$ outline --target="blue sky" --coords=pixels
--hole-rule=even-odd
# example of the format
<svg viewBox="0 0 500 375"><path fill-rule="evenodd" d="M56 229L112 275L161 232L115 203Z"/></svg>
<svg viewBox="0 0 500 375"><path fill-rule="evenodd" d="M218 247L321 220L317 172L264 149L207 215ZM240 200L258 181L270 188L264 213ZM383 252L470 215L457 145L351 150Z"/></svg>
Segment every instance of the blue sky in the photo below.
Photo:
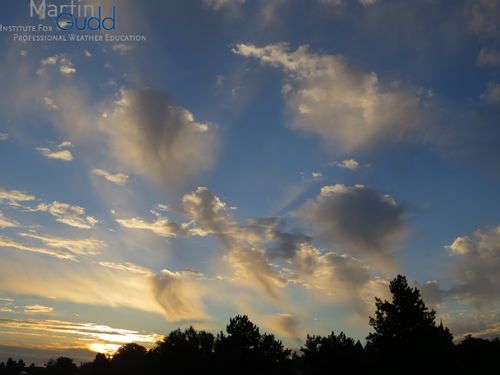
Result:
<svg viewBox="0 0 500 375"><path fill-rule="evenodd" d="M110 351L131 340L150 346L159 336L183 325L218 332L235 313L246 313L266 331L274 332L290 347L298 347L307 333L345 332L361 341L369 331L368 316L373 313L374 296L387 297L387 283L398 273L405 273L458 338L467 333L496 337L499 328L500 204L499 198L500 4L495 0L442 1L338 0L299 1L199 0L161 2L151 2L117 1L117 35L146 35L143 42L17 42L8 31L0 33L1 56L0 107L0 343L2 356L28 355L37 360L57 350L88 358L96 351ZM4 1L1 6L1 25L53 25L55 20L29 17L29 1ZM104 1L107 11L114 2Z"/></svg>

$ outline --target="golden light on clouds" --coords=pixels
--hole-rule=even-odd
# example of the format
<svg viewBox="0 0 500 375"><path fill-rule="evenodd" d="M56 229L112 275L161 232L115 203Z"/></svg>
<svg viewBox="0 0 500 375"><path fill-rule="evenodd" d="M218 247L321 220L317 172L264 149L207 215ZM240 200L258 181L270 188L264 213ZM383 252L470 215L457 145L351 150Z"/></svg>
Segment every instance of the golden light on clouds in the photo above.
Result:
<svg viewBox="0 0 500 375"><path fill-rule="evenodd" d="M71 342L71 348L86 349L95 352L111 355L121 346L128 343L137 343L149 347L164 337L154 333L148 333L125 329L111 327L104 325L100 325L93 323L76 323L57 320L41 320L29 319L25 320L13 319L0 319L0 333L3 337L2 341L9 337L15 337L17 341L16 343L44 348L44 345L37 346L37 340L33 340L34 335L42 341L50 341L54 347L63 348L68 348L68 343Z"/></svg>

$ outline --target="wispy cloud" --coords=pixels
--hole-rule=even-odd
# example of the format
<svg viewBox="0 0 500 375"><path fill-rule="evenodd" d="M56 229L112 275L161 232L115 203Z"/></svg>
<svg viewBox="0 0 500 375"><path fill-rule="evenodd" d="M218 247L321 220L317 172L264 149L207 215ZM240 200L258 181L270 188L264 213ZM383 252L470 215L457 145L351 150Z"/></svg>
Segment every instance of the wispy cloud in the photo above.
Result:
<svg viewBox="0 0 500 375"><path fill-rule="evenodd" d="M54 236L42 235L34 233L19 233L19 235L25 237L34 239L39 240L49 247L61 250L65 250L70 252L76 255L95 255L99 254L101 249L105 246L105 242L101 240L91 239L67 239L59 237Z"/></svg>
<svg viewBox="0 0 500 375"><path fill-rule="evenodd" d="M204 4L208 7L214 10L228 9L234 11L235 11L241 6L245 3L245 0L203 0Z"/></svg>
<svg viewBox="0 0 500 375"><path fill-rule="evenodd" d="M55 257L60 259L71 260L75 261L76 259L74 255L66 252L53 249L46 248L33 246L27 244L21 243L4 236L0 236L0 248L9 248L24 251L35 253L43 254Z"/></svg>
<svg viewBox="0 0 500 375"><path fill-rule="evenodd" d="M0 132L0 141L4 141L9 139L9 135L6 133Z"/></svg>
<svg viewBox="0 0 500 375"><path fill-rule="evenodd" d="M53 55L41 60L40 63L40 67L37 72L40 75L44 74L47 68L51 66L56 66L61 74L68 76L73 74L77 71L70 59L62 55Z"/></svg>
<svg viewBox="0 0 500 375"><path fill-rule="evenodd" d="M114 174L103 169L92 169L92 174L103 177L103 178L109 182L113 183L120 186L124 186L127 183L129 176L126 175L122 173L118 173Z"/></svg>
<svg viewBox="0 0 500 375"><path fill-rule="evenodd" d="M43 147L39 147L35 149L47 158L65 161L71 161L73 160L73 156L70 150L52 150L48 148Z"/></svg>
<svg viewBox="0 0 500 375"><path fill-rule="evenodd" d="M499 103L500 103L500 83L496 83L490 82L487 87L486 91L483 94L483 98L488 102L492 104Z"/></svg>
<svg viewBox="0 0 500 375"><path fill-rule="evenodd" d="M179 223L171 221L159 215L155 221L149 222L141 218L136 217L125 219L116 219L116 222L122 226L129 229L135 229L148 230L161 237L171 237L196 235L201 235L200 231L196 231L196 229L189 229L190 223Z"/></svg>
<svg viewBox="0 0 500 375"><path fill-rule="evenodd" d="M79 323L56 320L40 320L30 319L26 320L6 319L0 319L0 331L4 331L8 330L10 335L23 336L27 335L31 332L35 332L40 335L44 336L49 340L66 341L71 341L75 343L74 347L85 348L94 351L113 353L119 346L129 343L137 343L150 347L163 338L163 336L153 333L149 333L132 330L118 328L92 323ZM38 305L33 305L25 307L34 312L42 312L50 308Z"/></svg>
<svg viewBox="0 0 500 375"><path fill-rule="evenodd" d="M129 262L123 263L110 262L104 261L99 262L99 266L100 265L107 268L124 271L134 273L152 276L154 273L149 269Z"/></svg>
<svg viewBox="0 0 500 375"><path fill-rule="evenodd" d="M85 209L79 206L72 205L55 201L51 203L41 203L32 211L39 211L46 212L57 218L55 220L70 226L82 229L89 229L99 222L93 217L86 214Z"/></svg>
<svg viewBox="0 0 500 375"><path fill-rule="evenodd" d="M0 210L0 228L11 228L19 226L19 223L13 220L6 218Z"/></svg>
<svg viewBox="0 0 500 375"><path fill-rule="evenodd" d="M46 306L36 304L34 305L30 305L24 306L24 312L28 314L45 314L50 313L54 311L54 308Z"/></svg>
<svg viewBox="0 0 500 375"><path fill-rule="evenodd" d="M22 191L16 190L6 190L0 187L0 201L6 201L8 205L16 207L19 207L21 202L28 202L36 200L35 196L26 193Z"/></svg>
<svg viewBox="0 0 500 375"><path fill-rule="evenodd" d="M355 159L348 159L338 162L333 162L332 165L341 168L346 169L353 170L353 171L358 169L360 165L359 164Z"/></svg>
<svg viewBox="0 0 500 375"><path fill-rule="evenodd" d="M118 53L121 55L125 55L132 51L135 48L133 44L127 43L116 43L118 44L113 44L112 49L113 51Z"/></svg>
<svg viewBox="0 0 500 375"><path fill-rule="evenodd" d="M489 65L491 66L500 65L500 51L499 51L495 49L485 48L481 48L480 52L479 53L477 61L479 65Z"/></svg>

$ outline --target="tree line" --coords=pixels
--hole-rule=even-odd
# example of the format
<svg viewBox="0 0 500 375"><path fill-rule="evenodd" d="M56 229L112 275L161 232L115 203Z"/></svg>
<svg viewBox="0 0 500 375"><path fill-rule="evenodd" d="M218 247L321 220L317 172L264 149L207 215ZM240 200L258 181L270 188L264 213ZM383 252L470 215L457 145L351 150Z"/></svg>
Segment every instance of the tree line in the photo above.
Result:
<svg viewBox="0 0 500 375"><path fill-rule="evenodd" d="M287 348L272 334L263 332L245 315L238 315L231 319L224 332L215 335L205 331L197 331L191 327L184 330L177 329L166 336L149 350L142 346L134 343L122 345L111 358L99 353L92 362L83 363L78 366L70 358L62 357L49 361L44 367L28 366L21 360L17 361L10 359L5 363L0 363L0 375L126 375L193 374L294 375L310 375L334 373L362 374L369 373L402 374L430 373L481 374L496 368L500 354L500 339L489 340L468 336L459 343L455 343L449 329L436 322L436 311L427 309L418 289L409 286L405 277L398 275L390 284L392 302L376 298L376 313L368 319L373 331L367 336L365 346L342 332L325 336L307 335L304 345L294 352Z"/></svg>

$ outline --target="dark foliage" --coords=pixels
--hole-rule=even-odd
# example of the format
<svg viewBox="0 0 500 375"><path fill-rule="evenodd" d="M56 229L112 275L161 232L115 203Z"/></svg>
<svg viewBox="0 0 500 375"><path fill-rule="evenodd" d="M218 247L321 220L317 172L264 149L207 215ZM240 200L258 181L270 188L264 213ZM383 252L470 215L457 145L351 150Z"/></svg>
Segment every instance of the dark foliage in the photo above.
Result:
<svg viewBox="0 0 500 375"><path fill-rule="evenodd" d="M231 318L225 332L221 332L216 336L204 331L197 331L191 327L187 329L173 331L149 350L138 344L125 344L110 358L98 353L93 361L76 366L70 358L62 357L49 361L44 367L28 366L21 360L17 362L10 358L0 364L0 375L71 375L138 374L142 375L177 374L240 374L247 375L288 374L309 375L337 373L363 374L368 373L397 374L441 374L445 373L464 374L481 374L497 371L497 363L500 356L500 341L475 338L468 336L457 345L453 344L453 338L448 329L441 324L436 324L436 312L426 307L417 289L409 286L405 277L398 275L390 284L392 302L376 299L376 314L368 320L374 331L368 335L366 347L341 332L338 336L333 332L327 336L308 335L304 344L293 356L274 335L262 332L245 314Z"/></svg>
<svg viewBox="0 0 500 375"><path fill-rule="evenodd" d="M424 371L430 367L435 369L450 370L450 357L453 346L453 338L448 329L441 324L436 325L435 318L436 312L428 309L422 299L418 290L409 286L405 277L398 275L390 284L390 291L392 295L392 302L376 299L376 317L370 317L369 323L375 331L368 335L366 349L370 365L391 373L401 373L409 363L414 371Z"/></svg>
<svg viewBox="0 0 500 375"><path fill-rule="evenodd" d="M230 323L226 328L226 335L222 332L218 335L215 344L215 355L218 371L222 374L283 374L290 373L290 357L291 351L285 348L281 341L277 340L274 335L265 333L261 334L259 328L249 320L246 315L239 315L230 319Z"/></svg>
<svg viewBox="0 0 500 375"><path fill-rule="evenodd" d="M314 375L319 374L324 374L326 369L336 368L341 372L352 372L356 373L362 369L363 353L363 347L359 341L355 342L352 338L347 337L343 332L336 336L333 331L329 336L323 337L314 335L312 336L307 335L305 344L301 348L302 356L296 358L301 372Z"/></svg>

